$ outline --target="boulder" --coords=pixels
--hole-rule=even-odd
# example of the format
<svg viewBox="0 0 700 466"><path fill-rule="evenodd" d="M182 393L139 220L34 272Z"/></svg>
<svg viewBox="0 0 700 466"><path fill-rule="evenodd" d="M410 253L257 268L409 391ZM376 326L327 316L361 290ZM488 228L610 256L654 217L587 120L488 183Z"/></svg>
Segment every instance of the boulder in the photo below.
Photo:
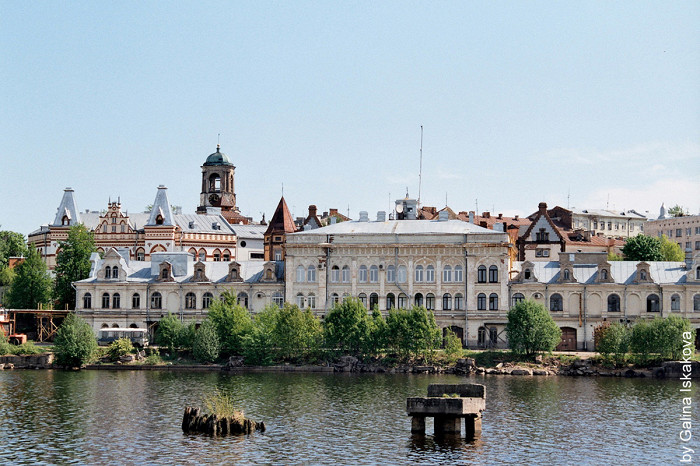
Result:
<svg viewBox="0 0 700 466"><path fill-rule="evenodd" d="M352 372L356 370L358 363L358 359L352 356L343 356L338 359L338 362L333 365L335 371L340 372Z"/></svg>
<svg viewBox="0 0 700 466"><path fill-rule="evenodd" d="M515 368L510 371L511 376L512 375L533 375L533 371L527 368Z"/></svg>
<svg viewBox="0 0 700 466"><path fill-rule="evenodd" d="M541 369L535 369L532 371L532 375L545 376L549 375L549 373L547 370Z"/></svg>
<svg viewBox="0 0 700 466"><path fill-rule="evenodd" d="M243 367L244 363L244 357L242 356L231 356L224 367L224 370L229 370L233 368Z"/></svg>
<svg viewBox="0 0 700 466"><path fill-rule="evenodd" d="M125 355L120 357L119 360L119 362L124 363L129 363L134 361L135 360L135 356L131 354L127 355Z"/></svg>

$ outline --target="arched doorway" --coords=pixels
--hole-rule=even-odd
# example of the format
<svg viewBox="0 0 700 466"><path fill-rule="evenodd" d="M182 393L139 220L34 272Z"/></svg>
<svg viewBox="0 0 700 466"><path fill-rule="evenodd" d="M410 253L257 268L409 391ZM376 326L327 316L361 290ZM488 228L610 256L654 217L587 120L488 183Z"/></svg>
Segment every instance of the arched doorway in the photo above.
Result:
<svg viewBox="0 0 700 466"><path fill-rule="evenodd" d="M577 331L575 328L567 327L562 327L561 329L562 331L561 342L556 348L557 351L576 351L577 347Z"/></svg>

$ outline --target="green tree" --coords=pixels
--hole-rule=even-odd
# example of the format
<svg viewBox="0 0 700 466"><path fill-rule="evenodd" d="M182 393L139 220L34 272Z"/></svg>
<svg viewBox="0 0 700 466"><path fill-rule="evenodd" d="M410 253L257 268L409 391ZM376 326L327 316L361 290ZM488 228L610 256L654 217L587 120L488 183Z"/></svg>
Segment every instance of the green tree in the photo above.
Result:
<svg viewBox="0 0 700 466"><path fill-rule="evenodd" d="M685 255L679 244L674 242L670 241L666 235L662 235L660 242L660 249L663 261L670 261L681 262L685 260Z"/></svg>
<svg viewBox="0 0 700 466"><path fill-rule="evenodd" d="M451 363L455 362L458 358L462 356L463 352L462 343L460 339L453 330L447 328L445 335L444 342L445 340L445 353L447 360Z"/></svg>
<svg viewBox="0 0 700 466"><path fill-rule="evenodd" d="M30 248L28 252L26 260L19 265L15 267L15 276L10 287L5 296L5 303L7 307L18 309L36 309L40 304L44 305L51 302L51 294L53 282L49 274L46 266L36 249Z"/></svg>
<svg viewBox="0 0 700 466"><path fill-rule="evenodd" d="M686 215L686 213L687 209L685 209L681 206L677 204L668 209L668 215L672 217L681 217L685 215Z"/></svg>
<svg viewBox="0 0 700 466"><path fill-rule="evenodd" d="M291 361L301 359L308 359L317 353L322 336L322 330L320 322L313 315L308 309L303 311L297 306L286 303L283 307L279 309L273 336L278 348L278 354L281 359Z"/></svg>
<svg viewBox="0 0 700 466"><path fill-rule="evenodd" d="M107 355L111 361L116 361L123 356L130 354L134 351L134 346L129 338L119 338L111 343L107 351Z"/></svg>
<svg viewBox="0 0 700 466"><path fill-rule="evenodd" d="M195 359L203 363L212 363L216 361L219 356L221 347L216 324L211 320L207 318L202 323L198 330L196 332L193 344L193 354Z"/></svg>
<svg viewBox="0 0 700 466"><path fill-rule="evenodd" d="M622 252L626 259L630 261L659 261L664 259L661 253L661 243L659 239L649 236L640 234L634 237L628 238L622 250Z"/></svg>
<svg viewBox="0 0 700 466"><path fill-rule="evenodd" d="M608 253L607 260L610 261L623 261L624 259L624 257L623 256L612 251Z"/></svg>
<svg viewBox="0 0 700 466"><path fill-rule="evenodd" d="M24 236L20 233L9 231L0 231L0 269L7 267L8 263L10 257L25 257L28 253L28 248Z"/></svg>
<svg viewBox="0 0 700 466"><path fill-rule="evenodd" d="M605 322L594 329L594 334L595 348L604 358L613 360L618 365L624 363L626 354L629 350L631 334L630 329L621 323L615 323Z"/></svg>
<svg viewBox="0 0 700 466"><path fill-rule="evenodd" d="M342 303L336 304L328 314L324 320L324 334L327 348L335 350L345 354L359 355L365 347L365 343L369 337L369 319L367 310L361 302L357 299L346 299Z"/></svg>
<svg viewBox="0 0 700 466"><path fill-rule="evenodd" d="M380 311L375 308L372 312L371 316L368 320L368 329L367 338L363 343L362 351L364 355L369 357L378 356L386 347L387 341L387 324Z"/></svg>
<svg viewBox="0 0 700 466"><path fill-rule="evenodd" d="M242 354L242 345L244 336L251 332L253 327L253 322L250 314L248 310L238 305L235 293L230 291L226 291L221 294L220 298L212 303L208 312L208 318L215 326L221 346L221 352L226 356Z"/></svg>
<svg viewBox="0 0 700 466"><path fill-rule="evenodd" d="M182 325L179 330L177 336L177 342L175 346L187 351L192 351L195 337L196 333L196 325L193 321L188 325Z"/></svg>
<svg viewBox="0 0 700 466"><path fill-rule="evenodd" d="M92 360L98 349L95 335L89 324L79 317L70 312L57 331L54 341L54 352L57 364L62 366L79 367L87 363Z"/></svg>
<svg viewBox="0 0 700 466"><path fill-rule="evenodd" d="M395 309L390 310L386 322L387 345L393 350L404 360L421 356L428 360L432 360L434 350L440 345L440 331L436 324L433 313L420 306L414 306L411 310Z"/></svg>
<svg viewBox="0 0 700 466"><path fill-rule="evenodd" d="M165 347L172 353L179 344L180 333L181 333L184 326L177 317L170 313L162 319L158 322L158 327L155 338L156 342L159 346Z"/></svg>
<svg viewBox="0 0 700 466"><path fill-rule="evenodd" d="M275 359L276 354L275 341L275 332L279 311L278 306L272 305L267 307L260 312L256 314L253 320L253 326L252 331L243 337L243 353L246 363L266 365L272 363Z"/></svg>
<svg viewBox="0 0 700 466"><path fill-rule="evenodd" d="M531 300L526 300L518 303L510 309L507 316L508 322L506 326L506 332L511 350L518 354L523 354L529 357L539 352L550 352L554 350L561 340L561 330L556 324L547 310L542 305Z"/></svg>
<svg viewBox="0 0 700 466"><path fill-rule="evenodd" d="M56 281L54 293L59 308L65 308L74 309L76 298L76 293L72 286L73 282L88 278L91 266L90 257L92 253L96 251L93 234L82 224L72 226L69 230L67 240L59 243L59 252L56 258Z"/></svg>

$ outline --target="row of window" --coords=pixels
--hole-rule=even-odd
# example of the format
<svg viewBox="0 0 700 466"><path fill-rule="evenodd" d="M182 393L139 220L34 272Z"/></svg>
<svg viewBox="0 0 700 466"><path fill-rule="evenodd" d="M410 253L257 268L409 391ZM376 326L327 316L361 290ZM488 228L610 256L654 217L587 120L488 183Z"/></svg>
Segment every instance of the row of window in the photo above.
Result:
<svg viewBox="0 0 700 466"><path fill-rule="evenodd" d="M553 293L549 299L549 310L554 312L563 311L563 298L559 293ZM646 304L646 308L647 312L660 312L660 300L657 294L652 294L647 297ZM620 297L616 294L609 294L607 300L607 312L620 312ZM671 295L671 311L681 311L681 296L677 294ZM700 294L696 294L693 299L693 307L694 311L700 311ZM525 299L524 295L520 293L515 293L512 298L512 306Z"/></svg>
<svg viewBox="0 0 700 466"><path fill-rule="evenodd" d="M358 268L358 283L377 283L379 276L379 267L375 265L368 267L363 265ZM390 283L407 283L407 268L403 265L396 267L391 265L386 268L386 280ZM488 269L482 265L477 269L477 283L487 283L494 283L498 283L498 266L490 266ZM448 265L442 269L442 283L463 282L464 276L462 266L458 265L453 268ZM424 269L422 265L417 265L414 272L414 282L419 283L425 282L430 283L435 283L435 270L433 266L428 266ZM346 266L340 267L334 265L331 269L330 279L331 283L350 283L350 268ZM316 282L316 267L312 265L306 268L300 264L296 270L296 282Z"/></svg>
<svg viewBox="0 0 700 466"><path fill-rule="evenodd" d="M101 309L117 309L121 308L121 297L119 293L110 294L106 292L102 294ZM160 292L154 292L151 294L150 305L150 309L162 309L163 300ZM185 295L185 309L197 309L197 298L195 293L190 292ZM213 294L209 292L205 292L202 297L202 309L208 309L214 299ZM237 294L237 303L244 307L248 308L248 295L244 291ZM92 294L88 292L83 295L83 309L92 309ZM284 302L284 297L282 293L278 291L272 294L272 302L281 307ZM132 294L132 309L141 309L141 297L139 293Z"/></svg>
<svg viewBox="0 0 700 466"><path fill-rule="evenodd" d="M231 256L230 251L226 250L222 253L218 249L213 252L212 258L216 262L221 261L228 262L231 260ZM206 253L204 249L200 249L198 253L193 247L188 252L200 261L204 262L206 259Z"/></svg>

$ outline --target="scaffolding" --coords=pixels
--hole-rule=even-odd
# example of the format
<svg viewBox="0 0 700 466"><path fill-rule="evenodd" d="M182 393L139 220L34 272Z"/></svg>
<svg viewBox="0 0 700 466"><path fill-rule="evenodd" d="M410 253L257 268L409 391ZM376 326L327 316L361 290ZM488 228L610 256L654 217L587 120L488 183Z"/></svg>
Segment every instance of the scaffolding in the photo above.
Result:
<svg viewBox="0 0 700 466"><path fill-rule="evenodd" d="M40 342L50 341L54 338L59 326L57 325L58 320L67 317L69 310L37 309L5 309L0 314L0 323L5 331L7 331L6 335L14 334L16 330L16 323L17 315L22 314L34 315L37 328L37 341Z"/></svg>

